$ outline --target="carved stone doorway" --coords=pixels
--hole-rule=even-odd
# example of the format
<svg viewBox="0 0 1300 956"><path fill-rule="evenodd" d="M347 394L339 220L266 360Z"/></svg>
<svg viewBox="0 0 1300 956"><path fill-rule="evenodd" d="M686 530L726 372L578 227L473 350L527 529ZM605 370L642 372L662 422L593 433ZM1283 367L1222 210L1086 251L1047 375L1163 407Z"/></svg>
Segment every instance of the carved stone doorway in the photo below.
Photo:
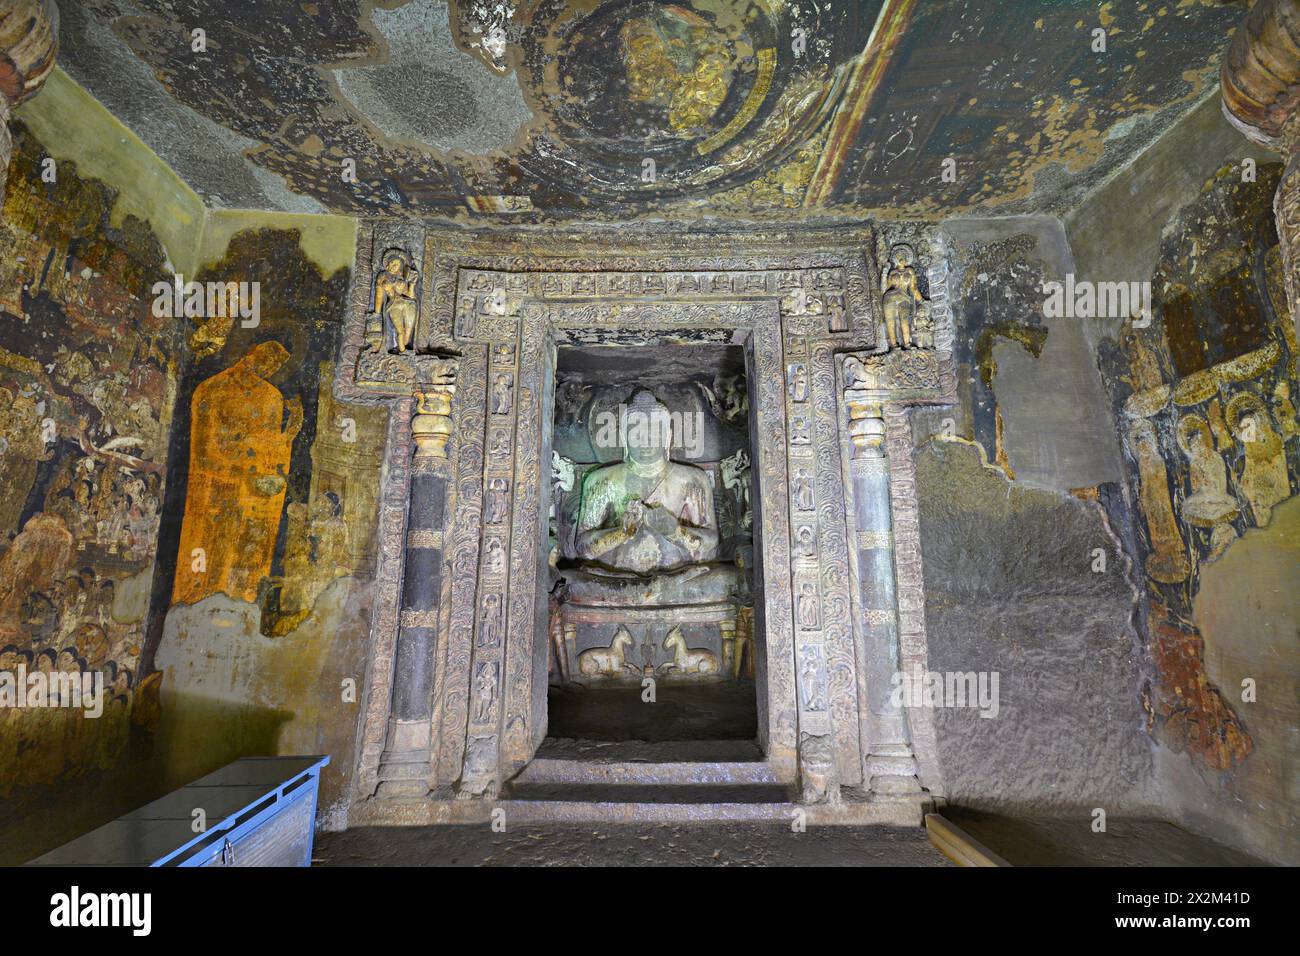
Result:
<svg viewBox="0 0 1300 956"><path fill-rule="evenodd" d="M744 351L751 409L753 544L758 578L752 615L759 740L773 780L797 786L803 803L836 802L850 790L891 820L914 813L922 781L937 781L928 715L890 703L890 674L925 662L925 643L907 405L951 401L951 332L938 326L932 344L883 352L881 293L873 279L875 238L812 233L798 237L696 237L591 257L589 239L567 236L518 253L507 238L478 240L471 251L405 223L369 226L361 244L356 275L375 275L398 246L425 278L403 281L420 312L409 349L392 349L363 283L354 286L355 312L340 362L339 397L390 404L392 411L380 529L381 555L358 771L359 819L395 820L408 810L383 810L387 798L401 798L426 820L489 797L530 762L546 734L548 673L554 645L547 562L558 355L561 348L726 346ZM883 807L891 802L913 807L900 815Z"/></svg>

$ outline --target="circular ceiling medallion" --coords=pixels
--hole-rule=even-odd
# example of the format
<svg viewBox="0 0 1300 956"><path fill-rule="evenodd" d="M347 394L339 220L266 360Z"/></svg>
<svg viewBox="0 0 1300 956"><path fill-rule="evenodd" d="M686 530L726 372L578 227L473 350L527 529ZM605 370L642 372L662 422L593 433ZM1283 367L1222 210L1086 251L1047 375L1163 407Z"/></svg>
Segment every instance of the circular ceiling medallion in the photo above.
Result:
<svg viewBox="0 0 1300 956"><path fill-rule="evenodd" d="M827 113L830 71L807 56L796 57L781 38L789 32L777 11L785 7L762 0L696 0L678 3L644 0L575 4L547 0L535 11L522 41L528 97L547 123L536 150L547 162L528 172L545 176L547 167L561 171L570 189L576 175L585 194L616 198L660 198L724 186L755 175L793 145L801 144Z"/></svg>

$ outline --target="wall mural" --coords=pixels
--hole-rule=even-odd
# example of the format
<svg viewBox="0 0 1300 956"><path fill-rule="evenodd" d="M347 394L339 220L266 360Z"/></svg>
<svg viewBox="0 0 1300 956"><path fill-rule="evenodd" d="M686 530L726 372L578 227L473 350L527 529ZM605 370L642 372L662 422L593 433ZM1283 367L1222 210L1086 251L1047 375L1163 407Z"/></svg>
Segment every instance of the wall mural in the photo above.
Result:
<svg viewBox="0 0 1300 956"><path fill-rule="evenodd" d="M250 602L258 599L261 582L270 575L282 520L292 445L303 424L302 401L297 398L288 400L270 380L290 356L278 341L255 344L229 368L203 381L193 392L185 521L181 531L179 554L190 561L179 561L172 596L173 602L194 603L217 591Z"/></svg>
<svg viewBox="0 0 1300 956"><path fill-rule="evenodd" d="M151 628L146 650L151 665L166 674L175 709L168 718L169 772L194 776L247 752L329 752L336 755L322 785L321 811L327 815L352 771L348 754L355 738L355 697L345 701L339 687L350 678L359 687L363 676L363 639L375 566L379 464L388 424L385 410L340 404L330 391L351 273L345 266L326 274L304 249L298 228L257 227L234 233L220 259L207 263L194 280L257 284L259 308L256 322L234 321L214 336L205 320L183 320L195 348L178 390ZM221 709L208 716L189 703L192 699L221 702ZM212 645L225 645L226 653L213 655Z"/></svg>
<svg viewBox="0 0 1300 956"><path fill-rule="evenodd" d="M0 798L32 796L32 788L117 765L133 733L157 729L159 677L142 665L146 613L162 501L168 434L176 385L177 336L170 321L152 316L148 288L165 269L165 252L146 224L129 216L118 228L109 224L116 193L98 181L81 179L72 165L58 164L56 182L42 182L40 163L46 156L34 138L19 124L0 234L0 485L0 672L103 674L104 715L89 720L81 707L0 710Z"/></svg>
<svg viewBox="0 0 1300 956"><path fill-rule="evenodd" d="M1143 691L1150 728L1176 752L1187 751L1214 769L1229 769L1252 751L1250 732L1226 696L1206 678L1202 639L1192 616L1201 567L1223 555L1246 530L1269 526L1274 508L1296 492L1300 463L1295 334L1284 297L1280 252L1270 206L1281 167L1261 167L1258 183L1243 183L1232 166L1216 175L1166 234L1154 280L1155 320L1148 329L1128 329L1119 344L1103 351L1102 368L1114 393L1138 516L1139 552L1150 601L1147 624L1154 670Z"/></svg>
<svg viewBox="0 0 1300 956"><path fill-rule="evenodd" d="M254 328L235 323L212 355L196 357L182 379L174 441L175 469L180 477L168 502L169 528L176 535L169 604L194 604L217 593L261 606L263 633L272 634L287 629L283 614L302 620L302 590L313 577L350 573L352 566L347 520L358 512L341 488L328 488L313 480L313 451L320 433L341 430L336 423L321 421L320 367L329 363L336 345L337 321L350 275L344 269L327 278L301 251L297 231L268 229L237 233L223 259L208 266L195 280L259 283L260 316ZM311 559L325 550L340 563L329 569ZM365 441L368 429L351 429ZM293 598L285 608L286 589Z"/></svg>

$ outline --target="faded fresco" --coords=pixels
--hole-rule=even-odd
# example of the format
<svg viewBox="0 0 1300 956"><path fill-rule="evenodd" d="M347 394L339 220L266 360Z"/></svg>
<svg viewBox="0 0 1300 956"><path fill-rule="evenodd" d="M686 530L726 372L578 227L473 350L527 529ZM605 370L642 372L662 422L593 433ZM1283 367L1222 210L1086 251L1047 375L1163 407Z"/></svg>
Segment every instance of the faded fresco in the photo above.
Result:
<svg viewBox="0 0 1300 956"><path fill-rule="evenodd" d="M145 622L164 491L168 438L177 379L178 343L171 320L154 318L147 289L165 270L165 253L147 225L129 216L119 227L109 223L116 193L98 181L81 179L71 164L57 164L53 182L42 179L44 152L35 139L19 126L0 232L0 594L0 672L103 674L105 701L103 715L92 720L81 707L0 710L0 799L12 798L17 812L45 786L116 766L126 752L132 735L157 730L160 675L144 667Z"/></svg>
<svg viewBox="0 0 1300 956"><path fill-rule="evenodd" d="M1193 613L1202 573L1252 529L1269 527L1276 508L1294 494L1298 462L1296 343L1284 297L1280 253L1270 207L1280 168L1262 167L1258 182L1243 182L1239 170L1226 166L1173 221L1162 244L1154 281L1155 319L1147 329L1129 328L1101 359L1115 396L1136 515L1138 552L1148 595L1147 625L1153 672L1142 691L1150 728L1166 745L1222 772L1243 763L1253 749L1250 727L1240 703L1240 688L1214 686L1206 672L1203 640Z"/></svg>
<svg viewBox="0 0 1300 956"><path fill-rule="evenodd" d="M902 219L1066 209L1138 153L1214 86L1225 33L1241 16L1235 5L1188 1L1160 6L1087 0L1003 0L981 6L960 0L826 0L800 4L750 0L681 0L673 3L441 0L325 5L261 4L256 38L245 30L246 5L228 0L172 0L165 4L68 3L64 11L62 64L205 197L223 206L351 214L449 216L480 222L626 217L669 209L678 217L784 215L803 209L857 217L867 210ZM257 54L246 58L194 53L172 40L202 22L211 37L243 36ZM340 174L344 157L354 158L358 174L350 182ZM1092 30L1104 31L1106 53L1093 52Z"/></svg>
<svg viewBox="0 0 1300 956"><path fill-rule="evenodd" d="M183 782L246 753L331 753L321 801L325 811L349 773L370 601L365 582L373 578L379 467L388 421L382 409L337 404L329 391L351 272L343 267L326 274L304 250L299 230L267 227L237 231L222 254L197 273L195 281L257 284L259 313L255 320L182 319L194 354L182 377L173 432L169 485L155 603L160 603L148 652L167 678L164 705L169 717L158 744L168 760L167 772Z"/></svg>

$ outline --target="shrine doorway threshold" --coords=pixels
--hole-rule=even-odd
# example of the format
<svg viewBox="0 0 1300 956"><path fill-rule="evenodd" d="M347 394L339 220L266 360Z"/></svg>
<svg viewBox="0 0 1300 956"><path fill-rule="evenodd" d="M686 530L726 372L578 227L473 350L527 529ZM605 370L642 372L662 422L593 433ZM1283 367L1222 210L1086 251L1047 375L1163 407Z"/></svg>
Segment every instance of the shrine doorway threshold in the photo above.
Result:
<svg viewBox="0 0 1300 956"><path fill-rule="evenodd" d="M547 738L532 761L504 786L500 803L508 820L519 822L676 823L713 822L761 822L913 826L921 821L899 804L846 801L833 806L799 804L797 786L780 778L755 740L602 741Z"/></svg>

